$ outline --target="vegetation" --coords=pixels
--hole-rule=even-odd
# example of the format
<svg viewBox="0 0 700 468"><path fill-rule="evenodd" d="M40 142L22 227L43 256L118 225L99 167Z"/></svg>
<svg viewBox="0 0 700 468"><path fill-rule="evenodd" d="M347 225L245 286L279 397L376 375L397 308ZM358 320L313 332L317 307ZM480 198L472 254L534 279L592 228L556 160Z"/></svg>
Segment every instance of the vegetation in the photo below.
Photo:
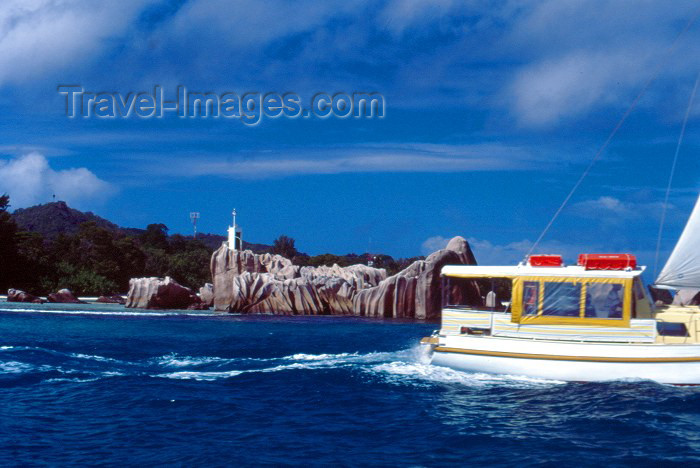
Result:
<svg viewBox="0 0 700 468"><path fill-rule="evenodd" d="M180 283L193 288L198 288L210 280L209 261L213 249L199 241L179 235L168 236L168 228L162 224L150 224L146 230L124 230L100 218L70 209L60 202L54 204L53 210L48 210L45 204L29 218L25 209L21 214L23 221L42 230L47 234L20 230L12 216L8 212L10 198L5 195L0 198L0 257L2 265L0 269L0 291L12 287L22 289L34 294L43 294L67 287L77 294L106 294L126 292L130 278L146 276L170 276ZM56 207L60 212L68 210L69 218L61 221L71 227L67 228L53 217L49 222L42 218L56 214ZM78 222L78 226L72 226L71 222Z"/></svg>
<svg viewBox="0 0 700 468"><path fill-rule="evenodd" d="M149 224L145 230L122 228L98 216L72 209L62 202L55 202L9 213L10 198L3 194L0 198L0 292L14 287L36 295L44 295L62 288L69 288L77 295L99 295L127 292L130 278L149 276L170 276L181 284L196 289L210 281L209 262L212 254L225 238L217 235L203 234L194 239L190 236L170 235L165 224ZM282 255L299 265L315 266L336 264L346 266L373 261L376 268L386 268L390 275L399 271L420 257L396 260L387 255L349 254L342 256L327 254L311 256L297 251L294 239L283 235L274 241L273 246L244 243L244 247L258 253L270 252Z"/></svg>
<svg viewBox="0 0 700 468"><path fill-rule="evenodd" d="M277 254L289 259L293 259L298 253L297 249L295 247L295 240L289 237L282 235L274 241L272 251L273 254Z"/></svg>

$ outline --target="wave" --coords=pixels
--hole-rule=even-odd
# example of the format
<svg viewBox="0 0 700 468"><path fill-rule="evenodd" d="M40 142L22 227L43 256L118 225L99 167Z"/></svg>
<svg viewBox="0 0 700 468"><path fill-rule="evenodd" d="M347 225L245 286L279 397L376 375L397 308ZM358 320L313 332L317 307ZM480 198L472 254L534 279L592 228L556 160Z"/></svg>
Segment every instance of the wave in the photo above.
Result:
<svg viewBox="0 0 700 468"><path fill-rule="evenodd" d="M98 355L89 355L78 353L69 353L68 356L73 357L77 359L90 360L101 362L121 363L125 363L125 361Z"/></svg>
<svg viewBox="0 0 700 468"><path fill-rule="evenodd" d="M318 362L314 363L295 363L284 365L280 365L266 368L222 371L182 371L152 375L152 377L158 377L175 379L196 380L202 380L209 381L234 377L242 374L269 373L290 370L305 370L335 367L335 363L327 362Z"/></svg>
<svg viewBox="0 0 700 468"><path fill-rule="evenodd" d="M16 361L8 361L4 362L0 362L0 373L11 374L23 374L35 369L33 365Z"/></svg>
<svg viewBox="0 0 700 468"><path fill-rule="evenodd" d="M57 380L52 374L53 381L86 382L118 376L133 376L187 380L210 381L234 378L244 374L261 374L288 371L313 371L333 369L350 369L370 374L389 384L427 386L435 385L492 386L547 386L561 384L565 382L534 379L525 377L469 373L430 364L430 358L425 348L418 346L393 352L294 354L280 357L256 358L245 357L193 356L172 353L156 357L133 360L121 360L101 355L60 351L37 347L2 345L0 350L8 353L9 360L0 363L0 374L15 375L32 372L56 371L68 376ZM26 362L26 350L53 355L49 361L38 367ZM37 359L37 355L32 354L31 359ZM47 360L39 354L38 359Z"/></svg>
<svg viewBox="0 0 700 468"><path fill-rule="evenodd" d="M49 354L62 357L78 359L79 360L88 360L101 362L122 363L126 363L128 362L113 358L97 355L93 355L78 353L65 352L41 347L21 346L15 346L5 345L0 347L0 351L8 351L12 353L27 351L37 352Z"/></svg>
<svg viewBox="0 0 700 468"><path fill-rule="evenodd" d="M299 360L314 361L330 359L345 358L351 356L357 356L357 353L323 354L316 355L299 353L292 355L283 357L282 359L289 360Z"/></svg>
<svg viewBox="0 0 700 468"><path fill-rule="evenodd" d="M224 358L212 356L202 356L198 357L190 356L181 356L174 353L151 359L151 362L164 367L191 367L213 364L227 364L236 362L242 359L228 358Z"/></svg>
<svg viewBox="0 0 700 468"><path fill-rule="evenodd" d="M370 372L385 377L388 382L396 384L416 384L424 386L430 386L430 384L458 384L473 387L490 387L495 386L518 387L525 387L542 386L547 387L555 385L567 384L563 381L539 379L522 376L489 374L481 373L470 373L444 367L428 364L398 361L376 365L367 370Z"/></svg>
<svg viewBox="0 0 700 468"><path fill-rule="evenodd" d="M209 372L203 371L183 371L152 375L150 377L156 377L186 380L194 379L192 380L208 381L217 380L223 378L228 378L236 376L246 372L246 371L231 370L229 371L223 371L219 372L213 371Z"/></svg>

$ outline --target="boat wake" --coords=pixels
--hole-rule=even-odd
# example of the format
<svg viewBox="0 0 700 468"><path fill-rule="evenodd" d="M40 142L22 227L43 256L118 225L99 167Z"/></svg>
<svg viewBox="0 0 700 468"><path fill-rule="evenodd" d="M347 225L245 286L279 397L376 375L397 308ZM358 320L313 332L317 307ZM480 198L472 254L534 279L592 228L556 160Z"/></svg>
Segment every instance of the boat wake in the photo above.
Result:
<svg viewBox="0 0 700 468"><path fill-rule="evenodd" d="M270 358L199 356L180 355L175 353L137 360L122 360L100 355L59 351L48 348L4 345L0 347L0 382L31 376L30 381L54 383L67 382L80 383L112 378L127 377L185 380L208 382L234 378L246 374L267 374L281 372L307 372L335 370L341 369L371 377L391 385L410 385L427 387L437 385L456 385L477 387L498 385L512 387L557 385L565 382L540 380L523 377L467 373L430 364L430 358L425 348L419 346L394 352L297 354Z"/></svg>

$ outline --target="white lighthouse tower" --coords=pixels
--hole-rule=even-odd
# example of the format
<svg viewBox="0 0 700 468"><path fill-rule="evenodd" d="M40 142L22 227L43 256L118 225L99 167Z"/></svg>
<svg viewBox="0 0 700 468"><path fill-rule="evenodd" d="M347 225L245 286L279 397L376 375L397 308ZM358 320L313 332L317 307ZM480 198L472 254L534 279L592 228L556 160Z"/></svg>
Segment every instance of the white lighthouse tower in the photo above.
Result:
<svg viewBox="0 0 700 468"><path fill-rule="evenodd" d="M236 224L236 209L232 210L233 220L233 225L228 227L228 248L234 251L243 250L242 245L242 231L240 227Z"/></svg>

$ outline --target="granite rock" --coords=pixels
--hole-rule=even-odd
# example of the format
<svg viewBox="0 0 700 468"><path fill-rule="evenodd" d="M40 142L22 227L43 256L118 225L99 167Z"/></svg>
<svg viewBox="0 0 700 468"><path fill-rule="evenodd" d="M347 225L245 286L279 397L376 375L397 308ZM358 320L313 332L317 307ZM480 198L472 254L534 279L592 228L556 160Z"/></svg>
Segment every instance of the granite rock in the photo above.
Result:
<svg viewBox="0 0 700 468"><path fill-rule="evenodd" d="M7 293L7 302L13 302L36 303L44 303L45 301L40 298L25 292L25 291L10 288Z"/></svg>
<svg viewBox="0 0 700 468"><path fill-rule="evenodd" d="M402 271L384 280L377 286L359 291L353 298L353 310L355 315L370 317L397 318L409 318L425 320L435 320L440 318L441 311L440 282L440 272L443 266L464 264L471 265L477 263L467 241L461 237L455 237L448 243L447 247L431 254L424 260L418 260ZM477 289L474 294L479 294Z"/></svg>
<svg viewBox="0 0 700 468"><path fill-rule="evenodd" d="M305 267L293 266L288 259L275 255L257 255L249 251L230 251L225 244L212 255L211 268L213 283L213 303L215 310L243 313L265 313L299 315L354 315L372 317L435 319L440 317L440 269L446 264L476 264L474 257L467 241L461 237L454 237L446 248L432 254L424 260L415 262L398 274L388 278L384 269L377 269L365 265Z"/></svg>
<svg viewBox="0 0 700 468"><path fill-rule="evenodd" d="M357 290L376 285L386 277L386 271L362 265L341 266L302 267L292 264L290 260L280 256L267 254L257 255L250 251L231 251L225 244L212 255L211 266L214 296L214 308L219 311L233 311L241 313L264 313L305 315L352 314L352 298Z"/></svg>
<svg viewBox="0 0 700 468"><path fill-rule="evenodd" d="M196 304L200 304L201 300L192 290L177 283L176 281L169 277L161 278L151 277L149 278L134 278L129 281L130 287L127 297L126 307L131 308L162 309L186 309Z"/></svg>
<svg viewBox="0 0 700 468"><path fill-rule="evenodd" d="M52 293L47 296L47 301L50 303L64 303L83 304L86 302L79 300L69 289L61 289L55 293Z"/></svg>
<svg viewBox="0 0 700 468"><path fill-rule="evenodd" d="M209 307L213 306L214 300L214 295L213 284L207 282L204 286L199 289L199 296L203 304L205 304Z"/></svg>
<svg viewBox="0 0 700 468"><path fill-rule="evenodd" d="M111 295L109 296L99 296L96 302L99 303L124 304L125 304L126 300L123 296L119 295Z"/></svg>

